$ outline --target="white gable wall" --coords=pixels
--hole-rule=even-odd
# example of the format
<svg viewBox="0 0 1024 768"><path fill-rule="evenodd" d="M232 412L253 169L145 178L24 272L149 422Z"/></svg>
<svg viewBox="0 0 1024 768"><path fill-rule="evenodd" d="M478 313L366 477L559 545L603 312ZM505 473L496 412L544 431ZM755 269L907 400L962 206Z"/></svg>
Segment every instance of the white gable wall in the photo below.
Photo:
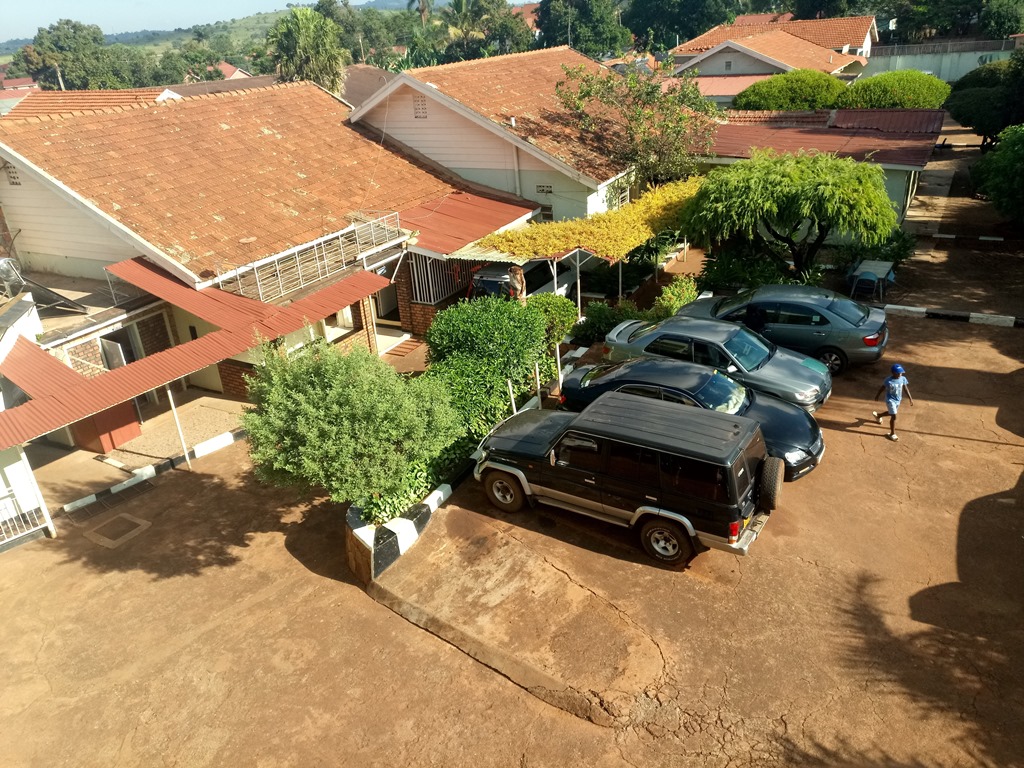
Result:
<svg viewBox="0 0 1024 768"><path fill-rule="evenodd" d="M12 185L4 175L0 175L0 203L10 231L13 236L15 249L24 267L31 270L51 272L67 276L105 279L104 265L138 256L139 251L100 225L87 214L25 174L19 174L20 185Z"/></svg>
<svg viewBox="0 0 1024 768"><path fill-rule="evenodd" d="M697 63L692 69L696 69L700 75L741 75L774 74L788 71L780 67L769 63L745 53L734 50L725 50L711 55ZM726 70L726 62L731 62L731 68Z"/></svg>
<svg viewBox="0 0 1024 768"><path fill-rule="evenodd" d="M598 193L492 132L435 100L423 97L414 104L414 92L404 86L361 118L374 127L466 179L552 207L555 219L584 217L593 208L600 208L602 202L590 199Z"/></svg>

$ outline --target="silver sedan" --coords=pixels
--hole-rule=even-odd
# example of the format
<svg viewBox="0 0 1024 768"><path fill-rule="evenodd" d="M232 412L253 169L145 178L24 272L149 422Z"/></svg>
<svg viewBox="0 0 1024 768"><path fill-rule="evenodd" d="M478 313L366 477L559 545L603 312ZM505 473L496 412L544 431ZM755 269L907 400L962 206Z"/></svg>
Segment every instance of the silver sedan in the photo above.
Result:
<svg viewBox="0 0 1024 768"><path fill-rule="evenodd" d="M605 359L614 362L642 356L659 356L701 364L727 372L734 379L753 389L773 395L813 412L826 402L831 393L832 381L828 368L818 361L780 348L750 330L730 322L680 317L673 317L656 323L634 320L624 322L615 327L606 337L603 353Z"/></svg>

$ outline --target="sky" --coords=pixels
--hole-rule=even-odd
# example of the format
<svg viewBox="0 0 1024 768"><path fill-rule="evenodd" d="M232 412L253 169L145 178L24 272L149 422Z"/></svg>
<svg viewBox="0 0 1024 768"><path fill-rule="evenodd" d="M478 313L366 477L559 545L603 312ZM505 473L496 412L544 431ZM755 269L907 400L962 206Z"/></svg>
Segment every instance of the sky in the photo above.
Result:
<svg viewBox="0 0 1024 768"><path fill-rule="evenodd" d="M2 4L6 7L0 15L0 42L12 39L33 38L40 27L47 27L63 18L97 25L107 34L145 30L171 30L239 18L261 12L284 10L289 0L112 0L13 0Z"/></svg>

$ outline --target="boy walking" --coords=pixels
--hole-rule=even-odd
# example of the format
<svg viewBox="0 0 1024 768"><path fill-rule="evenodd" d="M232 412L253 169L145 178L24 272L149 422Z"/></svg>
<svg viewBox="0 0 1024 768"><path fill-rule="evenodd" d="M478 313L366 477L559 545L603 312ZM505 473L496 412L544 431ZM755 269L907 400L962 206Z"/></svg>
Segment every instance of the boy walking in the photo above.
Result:
<svg viewBox="0 0 1024 768"><path fill-rule="evenodd" d="M899 364L894 364L891 369L891 374L883 383L874 399L878 400L885 392L887 409L890 419L888 439L895 441L899 440L895 428L898 410L904 393L905 393L912 407L914 403L903 366ZM872 414L878 424L882 424L882 415L877 411L873 411Z"/></svg>

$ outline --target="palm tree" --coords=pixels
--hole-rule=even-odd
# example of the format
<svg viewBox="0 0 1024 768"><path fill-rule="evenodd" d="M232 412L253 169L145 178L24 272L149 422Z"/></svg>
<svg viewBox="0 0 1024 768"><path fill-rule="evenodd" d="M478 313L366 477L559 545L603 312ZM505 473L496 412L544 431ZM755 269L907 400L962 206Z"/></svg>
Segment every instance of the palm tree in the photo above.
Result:
<svg viewBox="0 0 1024 768"><path fill-rule="evenodd" d="M408 0L407 5L407 9L411 11L415 10L420 16L422 28L425 28L433 7L434 0Z"/></svg>
<svg viewBox="0 0 1024 768"><path fill-rule="evenodd" d="M440 13L442 19L448 28L448 33L453 45L461 48L464 57L469 57L471 41L481 41L485 39L486 32L484 23L488 17L487 8L481 0L453 0L450 4L442 9Z"/></svg>
<svg viewBox="0 0 1024 768"><path fill-rule="evenodd" d="M272 58L277 65L283 80L310 80L333 92L337 92L340 88L344 75L345 52L339 44L340 27L331 20L307 7L292 8L289 15L282 18L267 34L267 44L273 48Z"/></svg>

